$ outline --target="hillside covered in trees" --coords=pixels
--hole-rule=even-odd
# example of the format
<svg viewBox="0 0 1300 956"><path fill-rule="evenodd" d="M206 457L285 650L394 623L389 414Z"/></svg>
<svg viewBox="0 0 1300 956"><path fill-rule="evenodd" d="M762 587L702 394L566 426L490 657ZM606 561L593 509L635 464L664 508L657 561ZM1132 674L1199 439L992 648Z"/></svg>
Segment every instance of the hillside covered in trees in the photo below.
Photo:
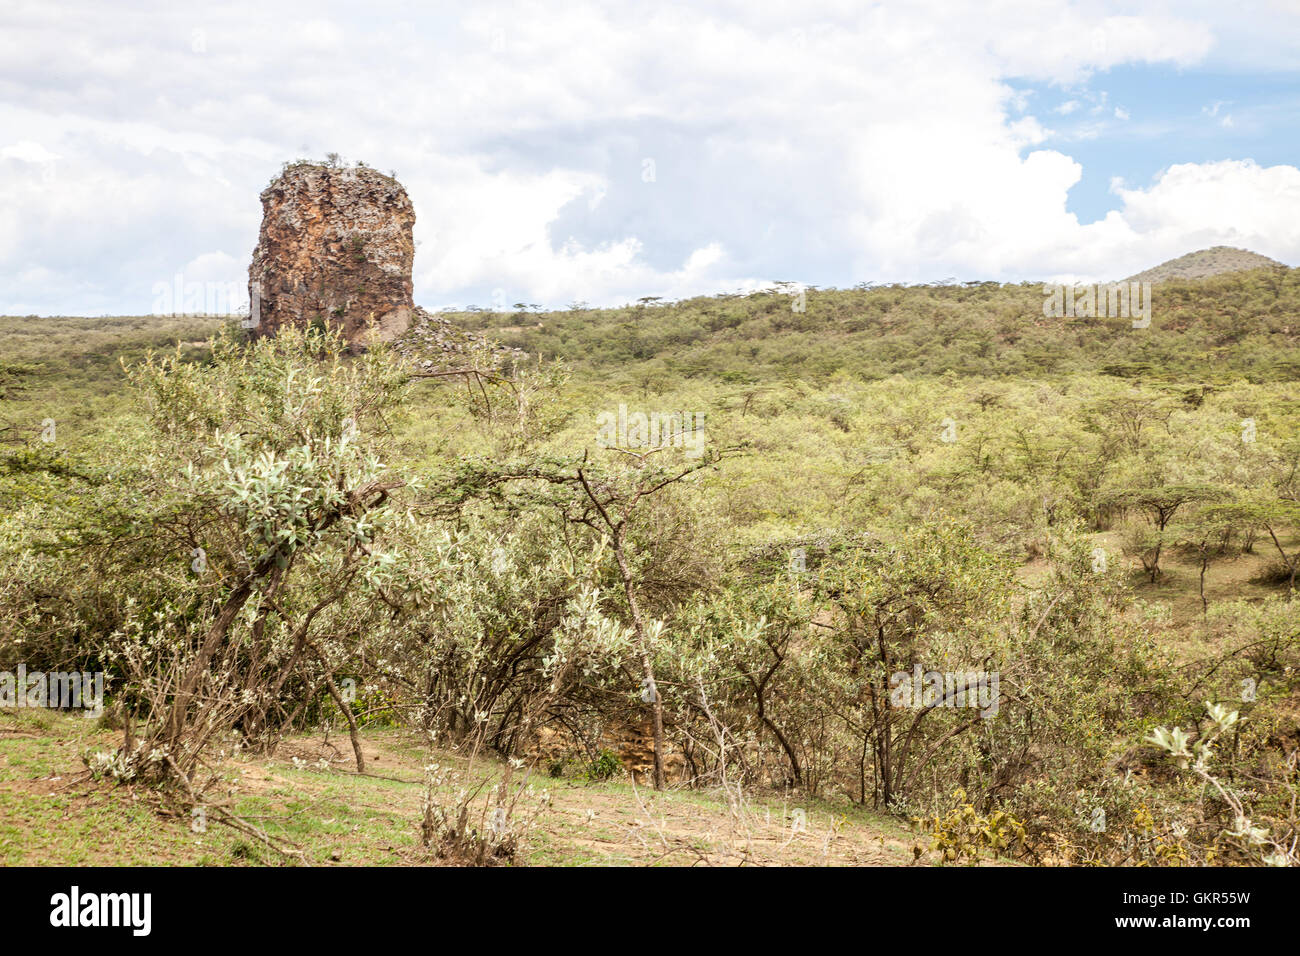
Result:
<svg viewBox="0 0 1300 956"><path fill-rule="evenodd" d="M347 743L324 757L321 773L378 772L365 755L378 738L416 750L421 797L399 828L427 860L519 862L540 845L554 788L602 780L719 800L735 820L780 800L779 822L793 838L806 807L837 808L908 830L921 861L1008 857L1037 864L1295 863L1300 624L1294 601L1300 558L1300 272L1275 267L1156 285L1146 328L1123 316L1048 315L1042 283L797 289L597 309L446 312L440 342L351 349L323 326L248 343L237 324L209 318L0 319L0 670L105 673L104 713L84 753L85 785L99 795L146 789L184 825L198 808L273 855L311 854L313 835L249 811L229 770L235 755L293 756L328 728ZM0 765L0 786L26 778L16 763ZM0 711L22 733L23 712Z"/></svg>

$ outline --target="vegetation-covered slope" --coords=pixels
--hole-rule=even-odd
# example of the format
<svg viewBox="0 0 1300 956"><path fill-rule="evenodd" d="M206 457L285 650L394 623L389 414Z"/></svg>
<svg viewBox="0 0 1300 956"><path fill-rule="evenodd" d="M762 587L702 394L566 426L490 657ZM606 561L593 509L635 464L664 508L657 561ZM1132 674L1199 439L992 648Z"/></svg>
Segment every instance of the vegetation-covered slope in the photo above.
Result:
<svg viewBox="0 0 1300 956"><path fill-rule="evenodd" d="M1223 246L1217 246L1183 255L1137 274L1126 281L1157 282L1180 279L1195 279L1235 272L1252 271L1258 269L1286 269L1286 265L1259 254L1238 248Z"/></svg>
<svg viewBox="0 0 1300 956"><path fill-rule="evenodd" d="M517 778L628 773L641 785L704 789L729 806L779 794L920 820L939 858L1009 853L1032 862L1256 862L1284 859L1294 837L1300 624L1293 600L1300 542L1300 288L1293 270L1263 270L1159 285L1149 329L1122 319L1045 317L1039 284L830 289L753 295L540 314L467 312L450 318L520 351L456 352L431 371L380 348L356 357L320 335L196 346L218 320L87 320L3 320L4 434L0 466L0 665L106 670L116 740L87 755L96 779L149 788L188 811L233 745L261 755L323 723L354 736L358 770L369 732L435 740L413 831L432 858L519 859L539 806ZM979 678L956 708L903 691L913 674ZM503 760L476 790L466 755ZM467 784L478 827L463 827L457 784ZM1195 745L1215 752L1212 764L1172 759ZM139 364L149 341L182 349Z"/></svg>
<svg viewBox="0 0 1300 956"><path fill-rule="evenodd" d="M473 312L453 316L463 327L494 332L502 342L535 355L560 358L594 377L621 382L693 380L763 383L799 379L818 384L841 372L866 381L894 375L953 375L994 379L1051 377L1092 372L1165 381L1205 382L1290 380L1300 374L1300 270L1265 270L1198 281L1167 282L1155 290L1151 328L1135 330L1129 318L1045 317L1043 284L972 283L958 286L891 286L806 292L804 311L795 311L796 295L778 292L693 299L667 304L644 303L619 309L578 309L544 314Z"/></svg>

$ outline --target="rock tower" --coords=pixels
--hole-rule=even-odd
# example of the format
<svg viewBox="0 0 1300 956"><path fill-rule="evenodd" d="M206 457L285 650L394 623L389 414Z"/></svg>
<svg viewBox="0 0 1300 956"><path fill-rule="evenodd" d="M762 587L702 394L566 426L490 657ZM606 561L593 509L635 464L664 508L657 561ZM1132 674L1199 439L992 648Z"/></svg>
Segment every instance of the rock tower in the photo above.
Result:
<svg viewBox="0 0 1300 956"><path fill-rule="evenodd" d="M370 168L299 163L290 165L262 192L263 220L249 272L251 312L248 323L253 335L273 334L283 326L327 325L341 328L349 342L363 342L372 331L385 341L405 333L412 321L412 282L414 209L404 188L393 178Z"/></svg>

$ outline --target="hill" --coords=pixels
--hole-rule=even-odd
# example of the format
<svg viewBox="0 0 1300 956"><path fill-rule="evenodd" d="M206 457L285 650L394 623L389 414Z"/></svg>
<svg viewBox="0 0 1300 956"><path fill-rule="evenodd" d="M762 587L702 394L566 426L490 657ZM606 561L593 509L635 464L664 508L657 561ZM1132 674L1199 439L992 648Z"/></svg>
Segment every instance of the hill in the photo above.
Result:
<svg viewBox="0 0 1300 956"><path fill-rule="evenodd" d="M922 285L863 285L849 289L807 290L802 311L796 311L797 298L779 291L709 297L605 309L572 309L539 314L474 311L446 314L454 324L532 355L566 360L584 377L632 383L693 380L745 384L796 380L823 383L842 373L874 381L894 375L1008 378L1096 373L1200 382L1294 380L1300 368L1300 270L1269 268L1196 280L1177 279L1162 283L1156 294L1151 328L1137 329L1125 318L1046 318L1042 283L1001 284L996 282Z"/></svg>
<svg viewBox="0 0 1300 956"><path fill-rule="evenodd" d="M1287 268L1286 264L1247 250L1225 246L1216 246L1186 254L1168 261L1130 277L1127 281L1149 282L1153 283L1179 279L1196 279L1263 268Z"/></svg>

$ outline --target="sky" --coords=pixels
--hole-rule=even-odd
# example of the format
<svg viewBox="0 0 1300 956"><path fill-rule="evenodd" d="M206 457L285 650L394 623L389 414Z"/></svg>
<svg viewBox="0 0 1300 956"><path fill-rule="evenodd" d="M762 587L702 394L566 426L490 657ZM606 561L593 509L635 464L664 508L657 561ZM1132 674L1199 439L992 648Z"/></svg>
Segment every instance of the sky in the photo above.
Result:
<svg viewBox="0 0 1300 956"><path fill-rule="evenodd" d="M780 281L842 288L865 282L998 281L1107 281L1128 275L1208 245L1236 245L1300 266L1300 0L1145 0L1135 3L1088 0L673 2L212 3L0 2L0 315L88 315L166 312L179 287L244 290L261 215L260 193L286 161L332 154L396 173L416 207L415 302L428 308L601 305L761 288Z"/></svg>

